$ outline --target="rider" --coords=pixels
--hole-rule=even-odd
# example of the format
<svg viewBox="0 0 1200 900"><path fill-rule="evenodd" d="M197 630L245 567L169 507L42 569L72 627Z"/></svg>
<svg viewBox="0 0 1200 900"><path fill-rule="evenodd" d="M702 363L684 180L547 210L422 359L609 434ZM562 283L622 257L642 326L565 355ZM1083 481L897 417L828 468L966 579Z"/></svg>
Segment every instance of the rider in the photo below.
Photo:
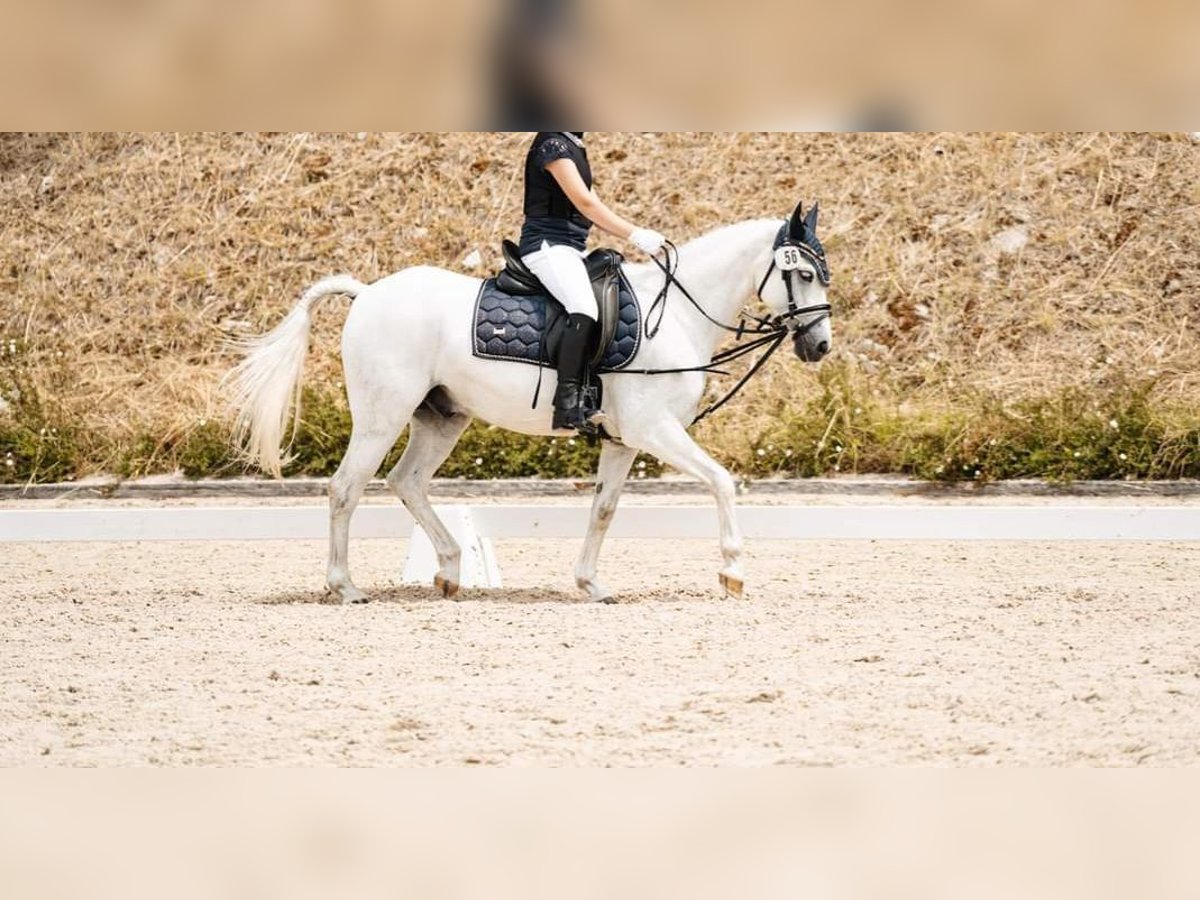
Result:
<svg viewBox="0 0 1200 900"><path fill-rule="evenodd" d="M612 211L592 190L592 178L582 132L539 132L532 142L525 163L524 221L519 248L524 263L568 312L568 324L560 347L553 427L589 430L589 421L598 411L591 406L587 383L587 353L596 326L597 306L584 261L584 248L593 223L615 237L627 239L648 255L658 252L665 240L657 231L636 227Z"/></svg>

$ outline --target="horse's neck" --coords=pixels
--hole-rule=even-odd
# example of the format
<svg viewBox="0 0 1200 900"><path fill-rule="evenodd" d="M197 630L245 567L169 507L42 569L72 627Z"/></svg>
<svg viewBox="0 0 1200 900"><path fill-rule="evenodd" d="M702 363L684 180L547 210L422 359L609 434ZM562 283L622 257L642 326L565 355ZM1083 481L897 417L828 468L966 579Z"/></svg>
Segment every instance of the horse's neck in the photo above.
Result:
<svg viewBox="0 0 1200 900"><path fill-rule="evenodd" d="M768 262L773 239L779 227L779 221L755 220L733 225L705 235L680 248L677 278L709 317L726 325L736 325L740 311L755 295L755 290ZM707 361L728 332L706 319L674 286L670 292L666 319L686 335L692 345ZM661 288L664 276L654 263L627 268L627 273L645 308Z"/></svg>

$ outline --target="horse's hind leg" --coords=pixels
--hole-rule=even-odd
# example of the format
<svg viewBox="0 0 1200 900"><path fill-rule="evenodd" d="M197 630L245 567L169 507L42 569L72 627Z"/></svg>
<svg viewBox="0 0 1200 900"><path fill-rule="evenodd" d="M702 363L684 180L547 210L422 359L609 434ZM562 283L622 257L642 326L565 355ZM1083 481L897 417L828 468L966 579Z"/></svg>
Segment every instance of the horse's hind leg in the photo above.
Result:
<svg viewBox="0 0 1200 900"><path fill-rule="evenodd" d="M469 416L456 413L444 414L421 407L413 416L408 444L399 461L387 476L387 483L432 542L439 561L439 571L433 584L447 597L453 597L459 588L461 549L450 532L436 514L428 500L428 489L432 477L448 456L471 420Z"/></svg>
<svg viewBox="0 0 1200 900"><path fill-rule="evenodd" d="M402 402L396 404L387 415L365 415L355 419L348 448L329 485L329 496L331 521L327 587L346 604L366 602L367 596L353 584L348 571L348 544L350 520L366 486L403 429L415 405L404 406Z"/></svg>
<svg viewBox="0 0 1200 900"><path fill-rule="evenodd" d="M624 445L607 442L602 446L597 475L596 495L593 502L587 535L574 573L578 587L587 593L590 599L605 602L613 602L613 594L596 581L597 565L603 540L616 510L619 497L638 451Z"/></svg>

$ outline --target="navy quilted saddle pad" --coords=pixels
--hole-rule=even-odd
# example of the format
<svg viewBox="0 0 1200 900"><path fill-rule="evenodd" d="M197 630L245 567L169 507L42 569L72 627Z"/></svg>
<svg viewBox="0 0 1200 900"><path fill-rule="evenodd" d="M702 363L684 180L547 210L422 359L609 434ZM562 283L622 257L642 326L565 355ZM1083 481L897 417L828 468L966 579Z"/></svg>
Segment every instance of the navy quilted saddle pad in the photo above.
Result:
<svg viewBox="0 0 1200 900"><path fill-rule="evenodd" d="M543 354L542 346L548 315L552 328L556 329L566 322L562 307L545 295L513 295L500 290L494 278L483 281L476 303L473 348L476 357L539 364L554 365L558 342L552 339ZM640 346L641 334L641 311L635 294L622 273L619 284L618 321L614 336L596 372L617 371L630 363Z"/></svg>

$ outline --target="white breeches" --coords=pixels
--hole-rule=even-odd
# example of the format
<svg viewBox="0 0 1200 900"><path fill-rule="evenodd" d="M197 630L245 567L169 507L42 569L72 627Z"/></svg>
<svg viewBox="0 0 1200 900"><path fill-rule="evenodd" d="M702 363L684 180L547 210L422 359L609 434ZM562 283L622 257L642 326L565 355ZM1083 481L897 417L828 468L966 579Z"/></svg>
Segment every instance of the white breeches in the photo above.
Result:
<svg viewBox="0 0 1200 900"><path fill-rule="evenodd" d="M524 256L522 260L570 314L582 314L595 321L597 317L597 305L582 253L567 245L553 245L543 242L540 250Z"/></svg>

